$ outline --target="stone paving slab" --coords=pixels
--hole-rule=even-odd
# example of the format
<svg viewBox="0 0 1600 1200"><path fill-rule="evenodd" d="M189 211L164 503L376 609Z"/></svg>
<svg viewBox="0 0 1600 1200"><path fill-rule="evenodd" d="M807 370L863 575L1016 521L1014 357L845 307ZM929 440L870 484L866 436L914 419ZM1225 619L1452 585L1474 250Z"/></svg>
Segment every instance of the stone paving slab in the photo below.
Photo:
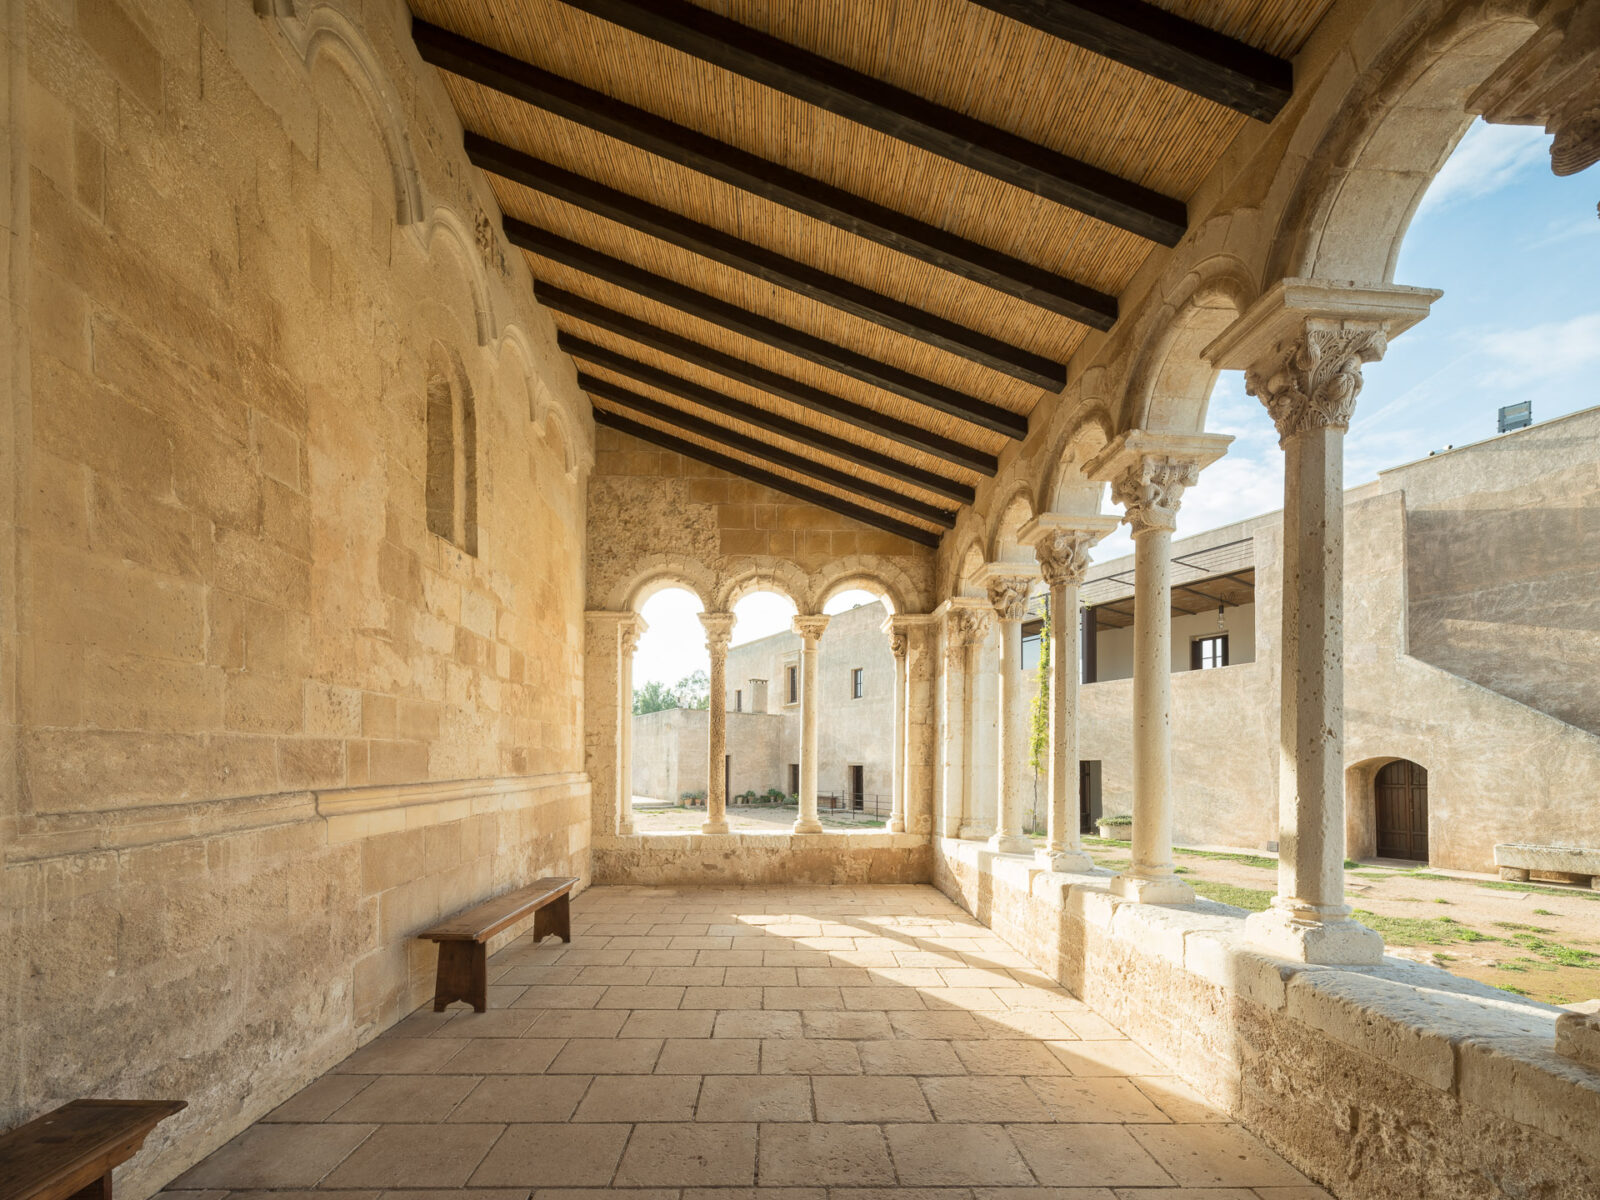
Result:
<svg viewBox="0 0 1600 1200"><path fill-rule="evenodd" d="M173 1182L160 1200L919 1200L1332 1200L1246 1131L1206 1104L1163 1065L932 888L909 886L816 888L592 888L573 903L573 944L520 939L490 959L490 1011L419 1009Z"/></svg>

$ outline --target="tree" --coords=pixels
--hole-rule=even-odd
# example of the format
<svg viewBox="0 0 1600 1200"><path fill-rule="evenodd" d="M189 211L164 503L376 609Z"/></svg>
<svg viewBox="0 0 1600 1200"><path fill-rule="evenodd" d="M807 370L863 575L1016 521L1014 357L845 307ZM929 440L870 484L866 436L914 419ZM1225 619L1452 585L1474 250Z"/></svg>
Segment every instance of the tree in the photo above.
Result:
<svg viewBox="0 0 1600 1200"><path fill-rule="evenodd" d="M656 680L652 680L634 691L632 712L637 715L672 709L680 707L679 699L674 689Z"/></svg>
<svg viewBox="0 0 1600 1200"><path fill-rule="evenodd" d="M700 669L679 680L673 689L677 697L679 707L691 709L709 709L710 691L708 673Z"/></svg>
<svg viewBox="0 0 1600 1200"><path fill-rule="evenodd" d="M1029 763L1037 777L1044 775L1047 769L1049 749L1049 713L1052 628L1049 607L1046 603L1041 625L1039 658L1037 670L1038 688L1032 704L1031 718Z"/></svg>

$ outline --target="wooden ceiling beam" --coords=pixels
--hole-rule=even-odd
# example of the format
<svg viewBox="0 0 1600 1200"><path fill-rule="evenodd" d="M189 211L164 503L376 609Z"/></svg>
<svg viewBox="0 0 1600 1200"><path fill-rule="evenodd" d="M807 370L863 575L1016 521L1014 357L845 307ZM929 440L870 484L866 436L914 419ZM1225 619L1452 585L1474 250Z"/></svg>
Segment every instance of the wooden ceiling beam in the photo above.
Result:
<svg viewBox="0 0 1600 1200"><path fill-rule="evenodd" d="M893 86L683 0L563 0L572 7L900 141L1030 193L1039 195L1162 245L1175 245L1187 228L1185 203Z"/></svg>
<svg viewBox="0 0 1600 1200"><path fill-rule="evenodd" d="M811 411L828 416L964 468L993 477L998 472L997 458L956 440L945 437L726 354L564 290L536 281L534 291L536 300L551 309L664 354L695 365Z"/></svg>
<svg viewBox="0 0 1600 1200"><path fill-rule="evenodd" d="M1027 433L1027 417L847 349L682 285L507 215L502 224L508 240L524 250L732 332L1006 436L1019 440Z"/></svg>
<svg viewBox="0 0 1600 1200"><path fill-rule="evenodd" d="M955 511L908 497L894 489L874 483L855 474L826 465L622 387L609 381L581 372L578 376L578 386L590 395L651 417L658 421L728 446L772 465L780 466L814 480L878 502L945 528L952 528L955 522Z"/></svg>
<svg viewBox="0 0 1600 1200"><path fill-rule="evenodd" d="M949 273L994 289L1101 331L1110 331L1119 314L1115 297L892 210L600 93L416 18L411 29L422 58L433 65L586 128Z"/></svg>
<svg viewBox="0 0 1600 1200"><path fill-rule="evenodd" d="M465 135L466 152L474 165L530 189L748 275L1038 387L1057 392L1065 385L1067 372L1064 365L795 260L470 132Z"/></svg>
<svg viewBox="0 0 1600 1200"><path fill-rule="evenodd" d="M660 430L598 407L594 412L595 422L629 434L649 443L762 485L827 510L843 515L924 546L938 547L942 535L895 519L878 511L853 504L832 494L813 488L686 440L675 437Z"/></svg>
<svg viewBox="0 0 1600 1200"><path fill-rule="evenodd" d="M1271 122L1289 100L1293 86L1293 66L1287 61L1141 0L971 0L978 5L1259 120Z"/></svg>
<svg viewBox="0 0 1600 1200"><path fill-rule="evenodd" d="M558 335L558 348L576 359L610 371L788 439L939 495L957 504L971 504L974 499L974 488L871 450L716 391L562 331Z"/></svg>

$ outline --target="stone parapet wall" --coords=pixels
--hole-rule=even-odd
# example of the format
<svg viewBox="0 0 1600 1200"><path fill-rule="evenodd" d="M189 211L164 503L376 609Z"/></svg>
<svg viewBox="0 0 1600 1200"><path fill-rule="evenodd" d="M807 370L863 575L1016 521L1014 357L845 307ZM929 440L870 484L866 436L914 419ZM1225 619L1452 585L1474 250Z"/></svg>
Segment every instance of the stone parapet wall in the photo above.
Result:
<svg viewBox="0 0 1600 1200"><path fill-rule="evenodd" d="M593 881L597 884L667 885L928 883L932 880L932 850L926 835L831 831L820 834L749 833L709 836L697 834L646 834L627 837L595 837L592 845Z"/></svg>
<svg viewBox="0 0 1600 1200"><path fill-rule="evenodd" d="M1374 968L1314 967L1271 958L1244 945L1242 911L1207 901L1180 908L1140 905L1111 896L1106 872L1059 876L959 841L941 840L933 848L934 883L1110 1020L1341 1200L1458 1200L1462 1197L1590 1200L1600 1193L1600 1073L1555 1051L1557 1009L1407 961L1391 959Z"/></svg>

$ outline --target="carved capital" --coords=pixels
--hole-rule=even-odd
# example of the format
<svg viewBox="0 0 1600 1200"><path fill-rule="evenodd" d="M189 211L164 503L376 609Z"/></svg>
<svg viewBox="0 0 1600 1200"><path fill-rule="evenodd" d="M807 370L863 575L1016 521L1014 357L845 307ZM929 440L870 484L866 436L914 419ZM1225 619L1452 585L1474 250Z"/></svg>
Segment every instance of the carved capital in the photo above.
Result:
<svg viewBox="0 0 1600 1200"><path fill-rule="evenodd" d="M1035 544L1035 551L1044 581L1052 588L1065 584L1078 585L1083 582L1089 565L1089 551L1099 539L1099 534L1086 531L1061 529L1045 532Z"/></svg>
<svg viewBox="0 0 1600 1200"><path fill-rule="evenodd" d="M1387 334L1383 325L1356 324L1310 319L1299 336L1277 344L1269 357L1245 373L1246 391L1261 400L1278 429L1281 445L1300 433L1317 428L1347 428L1362 386L1362 364L1379 360L1386 350Z"/></svg>
<svg viewBox="0 0 1600 1200"><path fill-rule="evenodd" d="M890 649L897 660L905 660L909 649L911 625L900 618L891 616L884 624L883 629L888 634Z"/></svg>
<svg viewBox="0 0 1600 1200"><path fill-rule="evenodd" d="M648 625L641 617L635 616L630 620L625 620L618 623L619 653L624 657L629 657L636 651L640 637L647 631Z"/></svg>
<svg viewBox="0 0 1600 1200"><path fill-rule="evenodd" d="M1199 467L1193 460L1148 453L1141 456L1112 482L1113 500L1125 508L1125 519L1135 537L1150 531L1174 531L1183 492L1198 481Z"/></svg>
<svg viewBox="0 0 1600 1200"><path fill-rule="evenodd" d="M814 614L794 616L792 623L792 630L810 643L822 637L828 626L830 618L826 615Z"/></svg>
<svg viewBox="0 0 1600 1200"><path fill-rule="evenodd" d="M964 654L965 648L982 642L987 633L992 610L980 608L956 608L946 614L945 632L947 653L952 657Z"/></svg>
<svg viewBox="0 0 1600 1200"><path fill-rule="evenodd" d="M1033 581L1030 577L997 575L989 578L987 582L988 599L1002 621L1022 621L1026 614L1030 588Z"/></svg>
<svg viewBox="0 0 1600 1200"><path fill-rule="evenodd" d="M730 643L732 633L736 620L735 614L728 612L701 612L699 618L705 630L707 650L712 654L725 653Z"/></svg>

